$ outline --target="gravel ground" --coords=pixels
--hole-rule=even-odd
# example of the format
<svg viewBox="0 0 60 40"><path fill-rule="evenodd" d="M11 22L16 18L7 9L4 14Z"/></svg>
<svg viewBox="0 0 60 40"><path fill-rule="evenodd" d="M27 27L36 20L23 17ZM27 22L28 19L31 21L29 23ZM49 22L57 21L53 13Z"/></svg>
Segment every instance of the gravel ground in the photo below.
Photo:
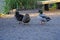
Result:
<svg viewBox="0 0 60 40"><path fill-rule="evenodd" d="M32 17L30 23L27 25L22 24L18 24L17 20L13 17L11 18L0 18L0 40L60 40L60 16L51 16L52 20L49 22L43 25L39 24L39 19L36 17Z"/></svg>

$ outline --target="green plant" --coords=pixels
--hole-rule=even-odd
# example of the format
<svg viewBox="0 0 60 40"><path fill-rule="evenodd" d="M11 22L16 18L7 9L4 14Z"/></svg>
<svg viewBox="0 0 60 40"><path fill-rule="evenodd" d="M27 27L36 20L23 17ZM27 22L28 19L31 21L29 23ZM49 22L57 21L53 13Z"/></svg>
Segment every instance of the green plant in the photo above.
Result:
<svg viewBox="0 0 60 40"><path fill-rule="evenodd" d="M54 4L50 4L49 7L50 8L56 8L57 6L55 3Z"/></svg>
<svg viewBox="0 0 60 40"><path fill-rule="evenodd" d="M16 8L16 2L15 4L16 0L5 0L4 12L5 13L9 12L10 10Z"/></svg>
<svg viewBox="0 0 60 40"><path fill-rule="evenodd" d="M58 6L55 4L53 4L53 8L56 8Z"/></svg>
<svg viewBox="0 0 60 40"><path fill-rule="evenodd" d="M31 9L36 7L36 1L38 0L5 0L5 4L4 11L6 13L10 10L15 9L19 8L17 9L22 9L24 7L26 9Z"/></svg>

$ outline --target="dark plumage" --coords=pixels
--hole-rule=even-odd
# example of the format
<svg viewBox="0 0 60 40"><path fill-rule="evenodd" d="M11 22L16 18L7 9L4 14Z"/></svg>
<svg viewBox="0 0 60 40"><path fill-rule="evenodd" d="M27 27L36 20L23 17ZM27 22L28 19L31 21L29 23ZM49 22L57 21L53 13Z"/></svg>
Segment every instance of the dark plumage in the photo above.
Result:
<svg viewBox="0 0 60 40"><path fill-rule="evenodd" d="M42 18L45 18L47 22L51 20L51 18L46 16L42 16Z"/></svg>
<svg viewBox="0 0 60 40"><path fill-rule="evenodd" d="M25 14L24 19L23 17L23 22L26 23L30 22L31 19L30 18L29 14Z"/></svg>
<svg viewBox="0 0 60 40"><path fill-rule="evenodd" d="M52 18L48 17L46 18L47 22L51 20L51 19Z"/></svg>
<svg viewBox="0 0 60 40"><path fill-rule="evenodd" d="M41 14L43 14L43 11L41 10L37 11Z"/></svg>
<svg viewBox="0 0 60 40"><path fill-rule="evenodd" d="M18 13L20 12L16 11L15 16L18 21L23 21L21 22L26 23L30 22L30 18L29 14L23 15Z"/></svg>
<svg viewBox="0 0 60 40"><path fill-rule="evenodd" d="M16 11L15 16L18 21L22 21L22 20L24 16L24 15L18 13L20 12Z"/></svg>

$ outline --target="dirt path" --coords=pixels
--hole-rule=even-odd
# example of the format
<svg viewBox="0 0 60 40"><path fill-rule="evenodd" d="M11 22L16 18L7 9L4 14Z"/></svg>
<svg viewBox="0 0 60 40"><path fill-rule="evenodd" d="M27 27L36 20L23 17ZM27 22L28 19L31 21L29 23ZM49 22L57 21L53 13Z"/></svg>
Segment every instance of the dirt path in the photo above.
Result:
<svg viewBox="0 0 60 40"><path fill-rule="evenodd" d="M44 25L40 25L39 23L39 19L35 17L36 18L31 18L31 22L27 25L22 24L18 24L18 23L14 17L12 18L6 18L0 19L0 40L60 40L60 15L59 17L55 16L57 17L52 17L52 20L46 24Z"/></svg>
<svg viewBox="0 0 60 40"><path fill-rule="evenodd" d="M0 18L0 40L60 40L60 16L56 15L58 16L49 16L53 19L51 21L43 25L41 25L39 24L39 20L36 16L35 18L36 13L33 18L32 16L30 23L27 25L22 24L18 24L18 23L14 16L10 15L12 17L8 18ZM32 15L32 14L31 13L31 15Z"/></svg>

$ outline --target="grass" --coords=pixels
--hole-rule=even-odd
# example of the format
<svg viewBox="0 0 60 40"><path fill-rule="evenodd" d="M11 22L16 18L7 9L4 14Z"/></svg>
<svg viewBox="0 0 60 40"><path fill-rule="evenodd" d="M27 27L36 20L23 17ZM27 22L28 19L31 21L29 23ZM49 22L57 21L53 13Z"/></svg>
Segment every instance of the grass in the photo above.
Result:
<svg viewBox="0 0 60 40"><path fill-rule="evenodd" d="M32 9L36 8L36 1L38 0L5 0L5 4L4 11L6 13L11 10L14 9L21 9L19 10L24 9Z"/></svg>

